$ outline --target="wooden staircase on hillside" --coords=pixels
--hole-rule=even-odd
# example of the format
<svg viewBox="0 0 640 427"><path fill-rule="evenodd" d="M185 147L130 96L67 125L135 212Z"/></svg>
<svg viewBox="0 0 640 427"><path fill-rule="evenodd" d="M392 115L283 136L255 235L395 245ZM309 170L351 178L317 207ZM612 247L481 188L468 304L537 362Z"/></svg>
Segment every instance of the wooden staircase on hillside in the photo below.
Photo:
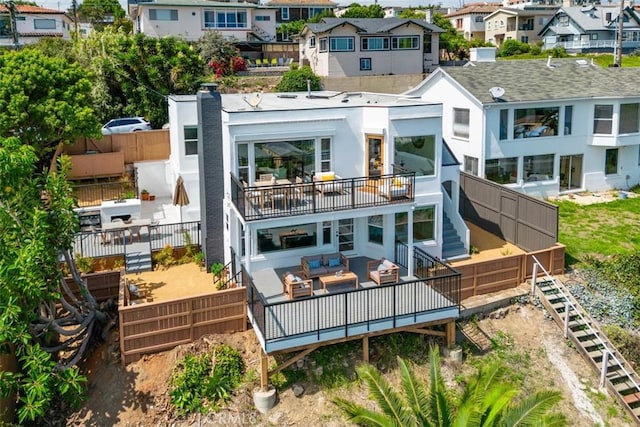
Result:
<svg viewBox="0 0 640 427"><path fill-rule="evenodd" d="M636 424L640 426L640 378L628 361L621 355L566 288L562 282L546 274L544 281L539 282L533 281L536 292L545 308L564 331L565 337L572 341L576 348L595 370L600 373L600 387L606 387L611 394L619 401L632 417ZM534 269L534 278L537 276Z"/></svg>

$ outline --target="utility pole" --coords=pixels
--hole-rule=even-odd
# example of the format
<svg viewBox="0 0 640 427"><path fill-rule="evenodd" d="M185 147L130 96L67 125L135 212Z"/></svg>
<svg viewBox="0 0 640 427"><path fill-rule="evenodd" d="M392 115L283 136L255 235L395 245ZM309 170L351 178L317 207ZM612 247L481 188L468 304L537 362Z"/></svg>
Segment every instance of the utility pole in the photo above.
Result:
<svg viewBox="0 0 640 427"><path fill-rule="evenodd" d="M74 39L78 40L78 23L77 4L77 0L72 0L72 6L74 25Z"/></svg>
<svg viewBox="0 0 640 427"><path fill-rule="evenodd" d="M11 31L13 42L14 48L17 50L19 47L19 43L17 27L17 22L16 15L17 13L14 1L10 0L8 2L8 8L10 16L10 21Z"/></svg>
<svg viewBox="0 0 640 427"><path fill-rule="evenodd" d="M623 37L624 17L624 0L620 0L620 9L618 17L618 31L616 43L616 49L614 61L614 67L621 67L622 53L622 41Z"/></svg>

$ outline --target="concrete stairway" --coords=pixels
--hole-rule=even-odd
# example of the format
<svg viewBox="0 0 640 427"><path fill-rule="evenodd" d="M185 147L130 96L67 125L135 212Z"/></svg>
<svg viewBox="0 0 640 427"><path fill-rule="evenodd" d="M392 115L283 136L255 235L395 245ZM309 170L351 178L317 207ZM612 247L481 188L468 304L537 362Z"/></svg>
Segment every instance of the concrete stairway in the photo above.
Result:
<svg viewBox="0 0 640 427"><path fill-rule="evenodd" d="M147 271L152 271L152 262L151 253L148 251L141 250L143 251L133 251L125 253L125 261L126 273L135 273Z"/></svg>
<svg viewBox="0 0 640 427"><path fill-rule="evenodd" d="M446 213L443 214L443 240L442 257L444 260L456 258L458 259L470 256L465 249L464 244L458 235Z"/></svg>
<svg viewBox="0 0 640 427"><path fill-rule="evenodd" d="M602 385L608 389L631 415L636 424L640 426L640 378L633 368L616 349L560 281L556 279L537 283L536 292L544 306L561 328L565 331L567 338L571 339L576 348L589 363L601 376Z"/></svg>

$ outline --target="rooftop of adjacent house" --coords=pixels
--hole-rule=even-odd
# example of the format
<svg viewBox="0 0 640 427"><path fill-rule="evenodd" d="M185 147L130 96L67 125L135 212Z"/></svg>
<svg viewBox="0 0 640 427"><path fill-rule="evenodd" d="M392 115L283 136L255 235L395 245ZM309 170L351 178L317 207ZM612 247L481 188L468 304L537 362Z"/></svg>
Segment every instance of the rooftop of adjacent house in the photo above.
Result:
<svg viewBox="0 0 640 427"><path fill-rule="evenodd" d="M493 12L497 10L502 7L502 3L496 2L497 3L480 2L478 3L468 3L463 7L445 16L445 17L450 18L458 16L477 14L488 14Z"/></svg>
<svg viewBox="0 0 640 427"><path fill-rule="evenodd" d="M618 5L599 5L597 6L592 5L588 6L579 6L563 7L558 12L559 16L564 13L581 28L586 31L593 30L601 30L611 25L612 22L617 20L617 17L620 9Z"/></svg>
<svg viewBox="0 0 640 427"><path fill-rule="evenodd" d="M63 11L45 8L33 5L24 5L16 4L15 6L18 13L21 14L64 14L65 12ZM9 12L8 8L4 4L0 4L0 13L7 13Z"/></svg>
<svg viewBox="0 0 640 427"><path fill-rule="evenodd" d="M291 7L299 6L306 7L313 6L332 7L337 7L339 3L336 3L330 0L270 0L265 3L265 5L270 6L276 6L285 5Z"/></svg>
<svg viewBox="0 0 640 427"><path fill-rule="evenodd" d="M406 25L410 22L424 28L429 31L439 33L444 31L437 26L430 24L423 20L415 19L406 19L393 17L391 18L323 18L320 23L308 23L306 26L315 33L320 33L329 31L337 27L348 23L359 29L361 33L371 34L375 34L388 32L402 25Z"/></svg>
<svg viewBox="0 0 640 427"><path fill-rule="evenodd" d="M429 105L434 105L440 103L429 102L414 98L410 98L400 95L360 92L313 91L313 92L264 93L244 94L222 94L222 109L227 112L278 111L335 108L348 108L368 106L380 106L387 107ZM196 95L170 95L171 99L177 102L185 101L187 102L196 100Z"/></svg>
<svg viewBox="0 0 640 427"><path fill-rule="evenodd" d="M417 87L404 95L408 95L419 92L419 88L442 71L446 73L482 103L518 102L571 99L609 98L614 97L633 96L640 97L640 87L637 83L640 79L640 68L604 68L594 65L583 59L559 59L553 58L549 60L516 60L470 63L463 67L442 67ZM494 99L489 92L492 87L502 87L506 92L498 99Z"/></svg>
<svg viewBox="0 0 640 427"><path fill-rule="evenodd" d="M199 0L145 0L147 1L137 3L136 6L140 7L149 5L156 6L196 6L212 8L268 8L268 7L253 3L245 2L231 2L221 1Z"/></svg>

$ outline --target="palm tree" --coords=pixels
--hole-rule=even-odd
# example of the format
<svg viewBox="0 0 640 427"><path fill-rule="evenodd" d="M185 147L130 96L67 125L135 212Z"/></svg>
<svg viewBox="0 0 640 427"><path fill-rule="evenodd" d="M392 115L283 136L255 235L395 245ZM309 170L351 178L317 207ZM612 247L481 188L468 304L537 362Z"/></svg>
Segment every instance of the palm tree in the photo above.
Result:
<svg viewBox="0 0 640 427"><path fill-rule="evenodd" d="M559 413L550 413L551 408L561 400L561 394L557 391L542 390L520 400L520 390L503 380L505 369L501 364L493 362L478 370L467 382L457 398L446 387L440 369L440 360L437 347L431 349L429 355L429 381L426 385L417 379L414 372L401 357L397 357L401 376L402 394L394 390L378 370L370 365L362 365L357 368L358 375L366 384L369 390L369 397L378 404L380 411L373 411L342 398L333 399L346 415L348 421L367 426L399 426L403 427L424 426L455 427L481 427L548 426L566 426L565 417Z"/></svg>

